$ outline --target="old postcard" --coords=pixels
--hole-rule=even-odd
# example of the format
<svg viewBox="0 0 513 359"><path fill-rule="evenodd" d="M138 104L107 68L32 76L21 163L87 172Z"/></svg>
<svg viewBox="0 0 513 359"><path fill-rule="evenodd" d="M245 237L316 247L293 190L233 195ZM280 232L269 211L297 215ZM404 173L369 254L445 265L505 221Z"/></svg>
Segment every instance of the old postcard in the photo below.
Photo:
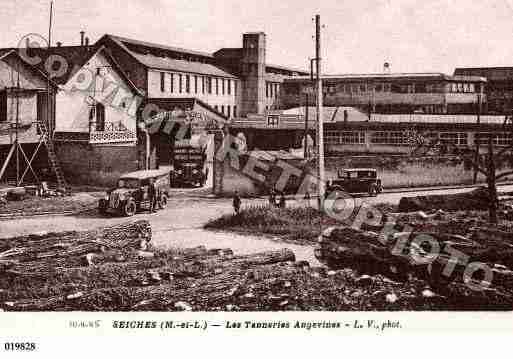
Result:
<svg viewBox="0 0 513 359"><path fill-rule="evenodd" d="M513 96L512 0L473 2L458 0L270 1L132 0L120 1L4 0L0 12L0 334L0 353L40 352L47 336L58 333L74 340L83 336L174 337L212 333L222 336L269 333L341 335L428 332L513 332Z"/></svg>

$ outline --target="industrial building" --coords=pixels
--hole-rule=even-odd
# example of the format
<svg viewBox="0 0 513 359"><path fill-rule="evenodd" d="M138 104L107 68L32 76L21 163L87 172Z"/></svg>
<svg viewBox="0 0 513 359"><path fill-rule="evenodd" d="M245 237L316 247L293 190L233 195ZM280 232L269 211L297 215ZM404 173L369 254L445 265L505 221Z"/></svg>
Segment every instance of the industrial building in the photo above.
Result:
<svg viewBox="0 0 513 359"><path fill-rule="evenodd" d="M5 146L0 148L0 160L6 157L13 140L12 132L22 137L38 126L38 122L44 120L50 131L60 163L67 177L83 182L103 181L97 177L114 177L121 172L169 164L171 139L158 133L148 137L141 130L140 123L159 116L167 121L182 121L184 113L224 123L231 118L243 118L251 114L264 114L267 108L281 108L279 95L284 78L307 74L307 72L266 63L266 35L261 32L243 34L241 48L223 48L213 54L146 42L107 34L91 45L82 31L79 46L64 46L60 43L50 48L0 49L0 55L13 51L22 53L33 69L44 76L50 74L54 86L53 109L50 118L32 116L27 126L13 131L12 125L19 117L23 119L36 110L21 107L19 116L7 111L7 105L0 108L0 120L6 123L0 136ZM40 140L39 134L32 131L35 135L26 139L27 144L36 145ZM12 69L1 69L3 79L12 77ZM0 94L0 100L7 96L7 86ZM24 90L32 90L21 85Z"/></svg>

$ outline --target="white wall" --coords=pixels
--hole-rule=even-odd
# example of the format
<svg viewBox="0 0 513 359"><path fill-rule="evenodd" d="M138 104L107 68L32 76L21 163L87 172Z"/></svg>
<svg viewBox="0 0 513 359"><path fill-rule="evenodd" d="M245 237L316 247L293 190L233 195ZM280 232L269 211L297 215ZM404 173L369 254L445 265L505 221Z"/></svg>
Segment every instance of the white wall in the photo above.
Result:
<svg viewBox="0 0 513 359"><path fill-rule="evenodd" d="M63 132L89 132L91 103L100 102L105 106L105 121L107 131L112 123L119 127L119 123L129 131L136 133L136 122L135 113L131 106L136 97L124 81L111 66L110 62L100 51L75 74L59 92L56 101L56 131ZM97 68L101 68L101 75L97 74Z"/></svg>
<svg viewBox="0 0 513 359"><path fill-rule="evenodd" d="M240 112L240 99L241 87L240 82L236 79L230 78L224 78L225 88L224 96L222 90L222 78L217 76L219 89L216 96L216 86L215 81L216 77L212 77L212 94L208 94L207 83L205 79L205 93L203 93L203 85L202 77L208 77L205 75L166 71L148 70L148 97L153 98L188 98L195 97L213 107L217 106L219 111L221 111L221 106L224 106L224 113L227 114L227 106L230 106L230 117L233 117L233 108L237 105L237 112ZM190 75L190 92L186 92L186 75ZM164 91L161 91L161 73L165 73L165 82ZM182 92L179 91L179 75L182 74ZM195 92L194 80L194 76L197 76L198 82L197 92ZM230 79L231 90L229 95L227 85ZM173 78L173 92L171 92L171 78ZM237 80L237 96L235 90Z"/></svg>

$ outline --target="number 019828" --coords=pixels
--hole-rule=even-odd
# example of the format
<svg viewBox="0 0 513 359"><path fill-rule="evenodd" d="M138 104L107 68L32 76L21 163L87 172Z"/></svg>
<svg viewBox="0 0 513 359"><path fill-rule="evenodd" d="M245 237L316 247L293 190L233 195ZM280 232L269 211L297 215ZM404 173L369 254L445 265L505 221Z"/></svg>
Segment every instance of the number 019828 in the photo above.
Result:
<svg viewBox="0 0 513 359"><path fill-rule="evenodd" d="M5 351L32 351L36 350L36 343L30 342L5 342L4 347Z"/></svg>

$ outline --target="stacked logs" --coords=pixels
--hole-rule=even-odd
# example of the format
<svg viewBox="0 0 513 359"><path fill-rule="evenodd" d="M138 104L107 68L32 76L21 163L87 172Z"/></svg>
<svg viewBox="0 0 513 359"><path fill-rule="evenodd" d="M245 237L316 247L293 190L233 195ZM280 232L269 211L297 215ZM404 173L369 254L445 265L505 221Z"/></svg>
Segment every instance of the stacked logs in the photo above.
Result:
<svg viewBox="0 0 513 359"><path fill-rule="evenodd" d="M272 251L249 255L236 255L229 249L207 249L203 247L163 251L157 250L151 246L151 229L148 221L138 221L90 231L41 234L7 239L1 244L0 264L0 309L16 311L80 310L176 310L176 302L186 302L202 308L229 300L242 286L248 286L252 282L286 277L302 271L301 267L293 265L296 256L289 250Z"/></svg>
<svg viewBox="0 0 513 359"><path fill-rule="evenodd" d="M465 296L503 293L513 304L513 272L508 268L513 268L513 237L512 233L491 229L475 228L466 236L432 232L395 233L388 235L346 227L334 228L324 231L319 240L320 244L316 251L316 257L330 267L351 268L367 274L382 274L397 280L406 281L411 276L424 280L439 293L458 292L465 293ZM468 292L460 288L470 286L481 289ZM475 263L475 270L469 271L469 263ZM478 269L486 266L487 270Z"/></svg>

